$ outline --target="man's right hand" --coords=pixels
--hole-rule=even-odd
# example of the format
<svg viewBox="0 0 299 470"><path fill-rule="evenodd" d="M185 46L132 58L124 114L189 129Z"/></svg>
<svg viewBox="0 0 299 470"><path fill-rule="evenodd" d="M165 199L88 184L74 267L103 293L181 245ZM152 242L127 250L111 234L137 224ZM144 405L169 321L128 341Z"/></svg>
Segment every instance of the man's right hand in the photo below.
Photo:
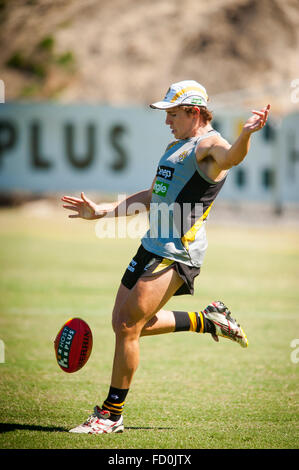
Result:
<svg viewBox="0 0 299 470"><path fill-rule="evenodd" d="M111 209L110 205L105 209L99 206L85 196L84 191L81 194L81 199L79 198L68 196L63 196L62 201L68 203L63 205L64 208L75 212L74 214L69 215L69 218L81 218L85 219L90 220L98 219L104 217Z"/></svg>

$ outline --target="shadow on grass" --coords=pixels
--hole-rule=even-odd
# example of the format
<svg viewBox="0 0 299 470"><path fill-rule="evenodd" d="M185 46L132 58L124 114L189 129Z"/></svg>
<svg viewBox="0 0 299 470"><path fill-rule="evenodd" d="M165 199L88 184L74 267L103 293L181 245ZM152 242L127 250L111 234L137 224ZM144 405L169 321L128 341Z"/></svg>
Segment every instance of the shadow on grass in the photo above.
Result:
<svg viewBox="0 0 299 470"><path fill-rule="evenodd" d="M17 430L41 431L50 432L66 432L69 430L67 429L62 427L52 426L30 425L26 424L12 423L0 423L0 434Z"/></svg>
<svg viewBox="0 0 299 470"><path fill-rule="evenodd" d="M31 425L27 424L11 423L0 423L0 434L17 430L21 430L51 432L68 432L69 429L61 427L53 426ZM141 427L143 426L135 427L130 426L125 428L127 430L170 430L175 428L165 427Z"/></svg>
<svg viewBox="0 0 299 470"><path fill-rule="evenodd" d="M166 427L146 427L138 426L140 427L125 426L125 430L169 430L174 429L176 428Z"/></svg>

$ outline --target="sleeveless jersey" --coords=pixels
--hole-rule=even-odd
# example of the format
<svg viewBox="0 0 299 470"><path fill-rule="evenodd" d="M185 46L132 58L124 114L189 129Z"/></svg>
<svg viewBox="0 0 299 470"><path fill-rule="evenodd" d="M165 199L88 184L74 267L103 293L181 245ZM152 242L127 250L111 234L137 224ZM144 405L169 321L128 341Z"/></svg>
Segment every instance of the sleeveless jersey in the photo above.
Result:
<svg viewBox="0 0 299 470"><path fill-rule="evenodd" d="M205 135L177 141L169 144L158 165L155 183L152 193L149 215L149 229L140 242L146 250L170 260L174 260L191 266L198 267L202 265L207 245L205 225L211 206L226 180L226 176L221 180L216 182L207 177L200 169L197 162L195 153L197 145L203 139L219 133L212 129Z"/></svg>

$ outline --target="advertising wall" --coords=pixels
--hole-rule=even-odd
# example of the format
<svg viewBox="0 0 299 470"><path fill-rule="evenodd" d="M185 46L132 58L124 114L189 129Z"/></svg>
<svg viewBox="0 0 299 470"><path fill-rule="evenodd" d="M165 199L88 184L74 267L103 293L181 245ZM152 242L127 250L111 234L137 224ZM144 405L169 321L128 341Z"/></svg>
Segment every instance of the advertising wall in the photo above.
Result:
<svg viewBox="0 0 299 470"><path fill-rule="evenodd" d="M150 186L154 177L158 160L173 137L165 124L165 113L144 107L121 108L99 105L69 105L45 103L32 104L9 103L0 105L0 192L10 192L20 190L39 192L65 192L94 191L129 194L141 190ZM261 132L253 135L251 147L246 160L237 167L231 169L226 183L220 197L224 200L299 203L299 141L297 129L299 128L299 113L285 117L280 123L271 120ZM214 115L213 125L231 143L236 139L245 120L250 116L250 112L229 113L219 112Z"/></svg>

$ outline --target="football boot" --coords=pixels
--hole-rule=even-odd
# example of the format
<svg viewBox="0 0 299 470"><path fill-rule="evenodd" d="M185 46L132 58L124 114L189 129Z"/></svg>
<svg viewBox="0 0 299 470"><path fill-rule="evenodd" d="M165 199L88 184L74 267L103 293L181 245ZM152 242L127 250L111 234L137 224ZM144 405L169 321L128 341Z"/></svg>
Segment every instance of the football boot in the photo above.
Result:
<svg viewBox="0 0 299 470"><path fill-rule="evenodd" d="M246 336L243 330L236 320L231 317L231 313L224 303L220 301L215 301L208 305L204 311L202 312L208 320L209 320L214 324L215 328L215 334L212 334L213 338L218 342L218 336L224 337L234 341L240 344L245 349L248 345L248 341Z"/></svg>

